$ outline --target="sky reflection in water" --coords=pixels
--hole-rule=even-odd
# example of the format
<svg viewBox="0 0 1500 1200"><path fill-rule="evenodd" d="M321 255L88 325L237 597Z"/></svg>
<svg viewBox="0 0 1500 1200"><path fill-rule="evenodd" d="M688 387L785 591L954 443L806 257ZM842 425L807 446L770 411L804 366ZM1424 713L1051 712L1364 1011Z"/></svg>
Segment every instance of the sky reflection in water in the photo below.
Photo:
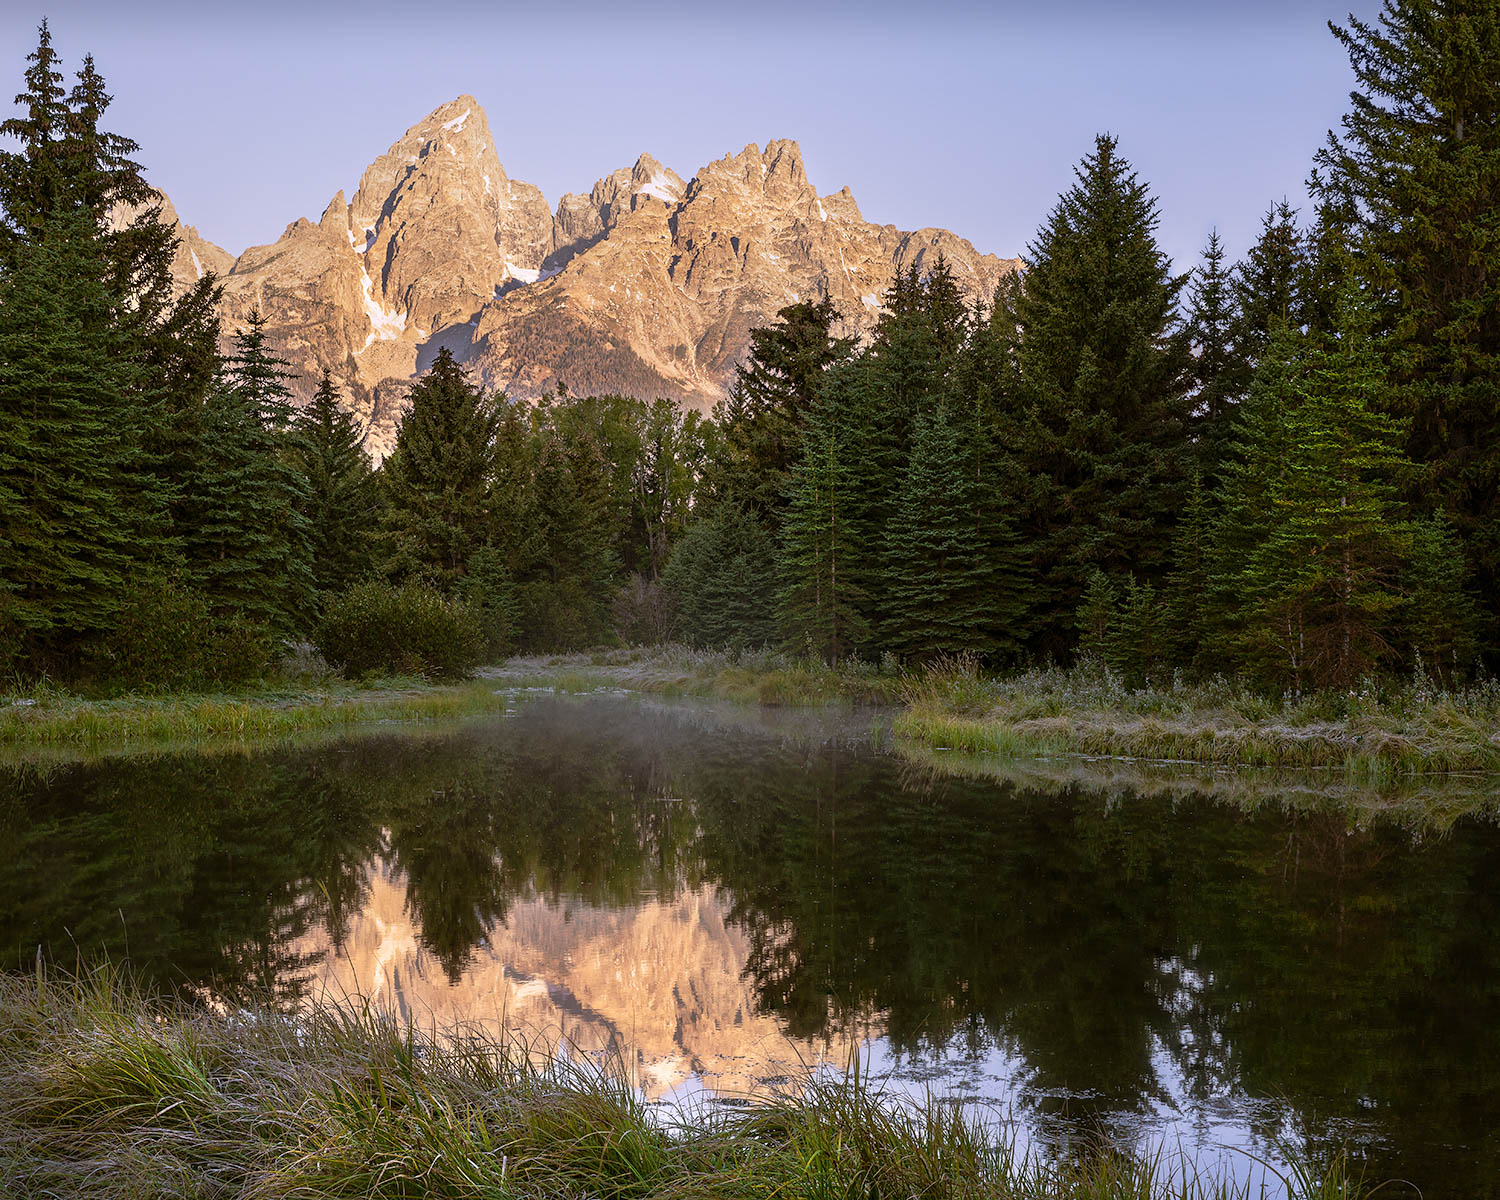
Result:
<svg viewBox="0 0 1500 1200"><path fill-rule="evenodd" d="M1410 820L1356 820L1345 807L1264 797L1253 808L1133 777L1102 784L1100 772L1029 767L1013 779L956 778L878 747L868 714L783 713L605 697L525 703L506 719L454 730L359 738L256 755L169 756L5 771L0 826L0 943L10 964L124 956L163 987L294 1006L320 996L367 995L421 1022L502 1024L588 1051L618 1050L649 1096L685 1100L770 1086L809 1065L860 1062L895 1090L984 1100L1029 1145L1105 1134L1129 1145L1183 1150L1243 1179L1278 1141L1324 1155L1347 1142L1376 1178L1403 1176L1433 1195L1492 1195L1500 1168L1500 944L1495 937L1500 834L1491 818L1465 818L1443 833Z"/></svg>

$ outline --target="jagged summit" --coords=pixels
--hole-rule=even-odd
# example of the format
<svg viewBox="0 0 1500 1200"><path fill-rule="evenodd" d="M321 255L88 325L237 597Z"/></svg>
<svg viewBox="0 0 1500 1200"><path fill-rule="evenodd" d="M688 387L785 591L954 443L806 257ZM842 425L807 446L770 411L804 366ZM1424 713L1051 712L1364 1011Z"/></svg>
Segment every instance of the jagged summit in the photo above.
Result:
<svg viewBox="0 0 1500 1200"><path fill-rule="evenodd" d="M528 399L563 382L574 392L619 391L707 409L721 396L748 347L749 331L789 303L831 296L852 333L868 333L894 273L943 253L969 297L987 300L1016 262L978 253L970 243L945 230L903 231L866 222L847 188L823 198L808 180L799 144L786 138L749 146L701 167L688 181L648 153L597 180L588 195L569 193L551 210L539 189L505 173L485 112L474 96L460 95L417 122L364 170L350 199L339 190L316 222L300 217L271 245L248 248L237 260L185 229L181 284L213 269L225 279L225 330L230 333L257 306L268 321L268 336L302 376L307 394L327 367L368 424L367 444L378 456L390 449L409 383L446 346L486 384Z"/></svg>

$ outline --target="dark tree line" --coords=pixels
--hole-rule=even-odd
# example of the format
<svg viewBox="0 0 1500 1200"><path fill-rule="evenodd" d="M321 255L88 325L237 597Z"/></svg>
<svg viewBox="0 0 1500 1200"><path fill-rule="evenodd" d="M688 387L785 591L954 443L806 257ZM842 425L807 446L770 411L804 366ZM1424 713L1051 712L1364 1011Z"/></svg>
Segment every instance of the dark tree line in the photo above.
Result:
<svg viewBox="0 0 1500 1200"><path fill-rule="evenodd" d="M192 657L177 630L193 625L204 665L265 662L271 646L309 634L343 590L368 579L426 589L467 610L489 653L680 637L700 645L778 646L830 660L977 653L996 667L1097 655L1132 679L1233 670L1274 689L1346 685L1369 673L1417 669L1458 677L1500 655L1500 327L1494 279L1500 278L1500 4L1389 0L1378 22L1337 27L1360 82L1342 129L1316 156L1310 214L1276 202L1244 260L1231 265L1214 235L1197 270L1177 274L1157 243L1158 204L1111 136L1100 136L1026 251L1026 266L980 308L967 307L947 263L896 277L868 342L848 337L829 299L792 304L761 330L714 420L624 397L557 394L530 408L478 388L446 352L416 384L391 457L373 468L329 377L303 413L291 411L285 368L254 318L221 357L212 277L174 299L169 268L176 245L126 140L99 127L110 100L90 60L66 89L44 25L0 164L0 653L9 670L128 679L140 664Z"/></svg>
<svg viewBox="0 0 1500 1200"><path fill-rule="evenodd" d="M1389 0L1378 24L1335 27L1359 77L1351 115L1317 158L1310 220L1283 201L1272 206L1245 261L1231 267L1215 234L1197 271L1177 276L1156 243L1157 205L1112 138L1102 135L1028 249L1024 273L1005 282L986 311L965 311L945 264L894 282L870 346L838 340L828 307L795 305L758 336L722 417L725 448L683 548L694 564L682 608L685 634L701 642L727 641L719 613L700 613L704 579L741 569L741 547L774 540L779 583L759 590L752 629L830 659L891 653L909 660L974 650L999 665L1097 654L1133 678L1231 669L1275 687L1345 686L1367 673L1416 668L1460 676L1500 649L1500 421L1495 260L1500 213L1500 5Z"/></svg>

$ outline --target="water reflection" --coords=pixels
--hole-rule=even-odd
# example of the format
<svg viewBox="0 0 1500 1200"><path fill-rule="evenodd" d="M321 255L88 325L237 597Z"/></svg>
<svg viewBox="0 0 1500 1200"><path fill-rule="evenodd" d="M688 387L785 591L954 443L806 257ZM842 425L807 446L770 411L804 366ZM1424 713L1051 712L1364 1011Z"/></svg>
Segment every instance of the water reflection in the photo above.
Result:
<svg viewBox="0 0 1500 1200"><path fill-rule="evenodd" d="M1500 1171L1500 956L1495 931L1500 834L1491 820L1464 819L1445 832L1302 802L1242 807L1068 773L1058 780L974 779L941 774L872 747L862 718L792 715L781 728L764 715L602 698L534 704L499 722L438 736L367 738L260 756L172 757L10 772L0 829L0 944L9 963L125 955L161 986L294 1005L328 992L372 995L417 1019L505 1021L626 1053L652 1094L702 1083L737 1091L811 1061L844 1062L855 1045L902 1080L1004 1101L1044 1138L1083 1128L1204 1146L1235 1139L1260 1148L1287 1137L1318 1152L1353 1139L1378 1175L1403 1175L1433 1194L1485 1195Z"/></svg>

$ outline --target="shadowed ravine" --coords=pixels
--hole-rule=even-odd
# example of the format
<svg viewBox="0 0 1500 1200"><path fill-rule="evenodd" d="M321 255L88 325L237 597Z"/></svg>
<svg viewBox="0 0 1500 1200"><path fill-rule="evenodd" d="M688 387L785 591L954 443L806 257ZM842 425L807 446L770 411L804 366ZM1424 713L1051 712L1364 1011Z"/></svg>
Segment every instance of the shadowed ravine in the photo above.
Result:
<svg viewBox="0 0 1500 1200"><path fill-rule="evenodd" d="M1486 814L1427 826L1409 802L1387 819L1308 795L1247 805L1073 777L983 778L933 770L883 749L868 716L684 705L616 696L541 700L442 736L391 733L253 755L169 756L8 771L0 828L0 943L9 966L124 959L162 990L293 1007L320 996L361 994L420 1023L504 1023L588 1050L617 1049L650 1096L746 1091L820 1060L842 1065L854 1050L898 1087L998 1101L1037 1142L1101 1131L1135 1146L1175 1145L1242 1174L1251 1160L1223 1145L1274 1157L1278 1142L1317 1156L1347 1143L1372 1178L1404 1177L1432 1196L1497 1194L1500 1097L1500 831Z"/></svg>

